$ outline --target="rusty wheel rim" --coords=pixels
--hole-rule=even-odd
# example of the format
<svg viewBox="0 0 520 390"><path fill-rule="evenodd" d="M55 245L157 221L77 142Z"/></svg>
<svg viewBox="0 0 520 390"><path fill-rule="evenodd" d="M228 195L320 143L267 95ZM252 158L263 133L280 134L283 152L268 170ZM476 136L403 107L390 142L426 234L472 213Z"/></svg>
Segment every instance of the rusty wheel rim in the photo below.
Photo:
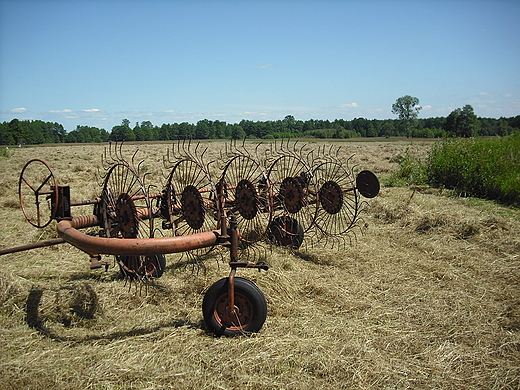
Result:
<svg viewBox="0 0 520 390"><path fill-rule="evenodd" d="M227 214L236 216L237 220L238 228L240 232L240 242L246 246L253 244L261 240L267 232L272 216L272 205L270 201L271 196L270 187L265 170L257 160L251 156L239 154L231 158L225 166L219 184L220 195L225 198L225 206Z"/></svg>
<svg viewBox="0 0 520 390"><path fill-rule="evenodd" d="M171 171L168 177L168 181L166 185L166 201L168 210L163 211L168 218L171 229L165 231L176 236L185 236L201 232L211 231L218 228L216 214L216 191L215 186L205 166L191 157L176 162ZM197 257L205 255L214 249L213 246L206 248L202 248L189 251L189 254Z"/></svg>
<svg viewBox="0 0 520 390"><path fill-rule="evenodd" d="M246 329L253 319L254 317L254 310L251 301L244 295L235 291L235 302L234 311L229 310L229 294L227 293L223 294L216 300L213 315L215 320L219 325L231 331L238 331Z"/></svg>
<svg viewBox="0 0 520 390"><path fill-rule="evenodd" d="M316 198L318 190L310 166L302 158L292 155L282 155L273 161L269 169L268 177L272 187L273 199L273 220L279 217L290 215L298 221L306 232L312 228L317 210L317 205Z"/></svg>
<svg viewBox="0 0 520 390"><path fill-rule="evenodd" d="M359 196L355 186L352 173L348 167L336 161L326 161L316 167L313 172L317 183L320 187L318 194L320 207L315 221L318 228L321 232L328 236L341 236L352 228L356 223L360 209Z"/></svg>
<svg viewBox="0 0 520 390"><path fill-rule="evenodd" d="M152 238L154 232L152 215L153 215L151 204L143 181L136 170L126 163L116 163L109 169L105 178L101 200L101 204L102 218L107 236L115 238Z"/></svg>

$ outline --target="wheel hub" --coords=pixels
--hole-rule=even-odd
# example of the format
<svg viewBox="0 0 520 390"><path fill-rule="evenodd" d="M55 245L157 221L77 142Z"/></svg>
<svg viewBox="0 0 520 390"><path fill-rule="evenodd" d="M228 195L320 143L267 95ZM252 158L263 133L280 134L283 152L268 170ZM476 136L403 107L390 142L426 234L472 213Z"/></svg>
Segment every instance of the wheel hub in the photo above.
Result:
<svg viewBox="0 0 520 390"><path fill-rule="evenodd" d="M117 208L117 219L119 230L121 234L124 238L137 238L138 234L138 221L136 209L135 205L131 197L128 194L124 193L119 196L116 204Z"/></svg>
<svg viewBox="0 0 520 390"><path fill-rule="evenodd" d="M257 209L258 196L255 188L253 184L249 180L243 179L238 184L236 188L235 197L236 201L236 205L240 214L244 219L249 220L253 219L257 215L258 207Z"/></svg>
<svg viewBox="0 0 520 390"><path fill-rule="evenodd" d="M332 181L328 181L324 183L319 192L320 202L325 211L330 214L335 214L340 211L343 204L343 193L341 188L338 183Z"/></svg>
<svg viewBox="0 0 520 390"><path fill-rule="evenodd" d="M186 222L192 229L197 230L202 228L204 222L205 214L205 210L203 201L202 197L200 193L196 187L192 185L187 185L184 189L181 196L181 202L182 208Z"/></svg>
<svg viewBox="0 0 520 390"><path fill-rule="evenodd" d="M304 197L303 188L301 183L299 179L294 177L288 177L283 180L281 185L280 192L280 196L284 203L285 207L288 212L293 214L299 212L302 208L304 204Z"/></svg>
<svg viewBox="0 0 520 390"><path fill-rule="evenodd" d="M215 303L215 308L214 315L217 322L228 329L233 331L245 329L253 319L253 308L248 298L239 293L235 292L235 305L233 310L230 310L229 303L229 295L227 294L222 295Z"/></svg>

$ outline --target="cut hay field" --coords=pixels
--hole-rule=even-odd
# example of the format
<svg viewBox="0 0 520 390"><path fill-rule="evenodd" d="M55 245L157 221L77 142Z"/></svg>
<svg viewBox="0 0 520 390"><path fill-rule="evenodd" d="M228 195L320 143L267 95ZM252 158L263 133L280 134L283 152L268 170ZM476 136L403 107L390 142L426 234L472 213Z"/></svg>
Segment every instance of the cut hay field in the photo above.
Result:
<svg viewBox="0 0 520 390"><path fill-rule="evenodd" d="M124 282L115 266L105 270L90 270L88 256L67 244L0 256L0 389L394 389L520 389L520 211L485 201L452 197L449 192L434 189L387 187L383 185L379 196L369 201L370 206L364 216L365 230L343 249L308 247L294 253L277 247L265 254L271 267L269 271L239 270L238 275L253 280L264 293L268 303L268 318L259 334L232 338L216 337L206 331L202 320L201 305L204 293L216 280L228 275L227 257L216 256L205 260L203 267L186 267L181 255L167 255L167 269L161 278L142 288ZM18 176L26 161L39 157L50 164L60 184L71 186L72 201L93 199L102 192L97 178L105 145L63 145L16 149L0 160L0 249L56 238L55 222L43 230L27 224L18 204ZM357 170L372 169L384 183L408 148L417 156L425 156L432 141L381 141L371 142L343 142L341 150L345 159L350 156ZM124 145L130 156L137 146L151 185L163 186L163 157L169 144ZM216 158L224 143L207 143L209 159ZM72 209L74 215L93 213L90 205ZM82 316L71 312L74 307L84 308Z"/></svg>

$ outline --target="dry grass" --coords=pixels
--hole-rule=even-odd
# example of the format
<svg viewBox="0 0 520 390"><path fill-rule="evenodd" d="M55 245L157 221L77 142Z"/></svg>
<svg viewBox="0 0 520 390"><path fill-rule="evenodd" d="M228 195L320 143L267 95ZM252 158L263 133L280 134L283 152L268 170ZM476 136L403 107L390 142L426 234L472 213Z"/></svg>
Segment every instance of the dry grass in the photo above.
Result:
<svg viewBox="0 0 520 390"><path fill-rule="evenodd" d="M489 203L453 198L448 194L429 189L383 188L381 195L370 202L372 206L365 218L368 227L353 245L341 250L310 248L294 254L275 247L267 256L272 268L266 272L240 271L240 275L255 281L268 299L269 313L262 332L251 337L217 338L207 333L202 324L201 303L205 289L229 271L219 256L208 259L199 271L186 270L179 255L168 256L168 268L163 277L140 291L117 278L117 269L90 271L88 258L77 249L64 245L2 256L0 268L0 387L8 389L165 389L323 389L328 388L520 389L520 212ZM0 233L2 249L56 236L53 227L41 231L28 225L17 207L17 182L20 169L29 158L42 157L52 166L61 184L71 184L73 200L93 199L100 192L94 176L100 164L101 146L60 146L16 150L10 158L0 160L4 173L0 179ZM408 148L424 154L426 144L377 143L345 143L345 155L353 154L361 169L372 169L383 177L396 168L397 156ZM166 145L143 145L147 168L158 178ZM88 207L74 215L92 212ZM221 145L212 144L212 154Z"/></svg>

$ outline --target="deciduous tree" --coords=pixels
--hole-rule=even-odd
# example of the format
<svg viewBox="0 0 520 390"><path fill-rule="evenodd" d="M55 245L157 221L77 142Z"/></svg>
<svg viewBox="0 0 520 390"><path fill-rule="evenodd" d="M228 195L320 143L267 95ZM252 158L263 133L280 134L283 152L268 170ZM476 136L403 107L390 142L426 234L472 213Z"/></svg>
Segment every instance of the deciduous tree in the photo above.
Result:
<svg viewBox="0 0 520 390"><path fill-rule="evenodd" d="M400 119L406 135L408 138L410 135L412 126L417 118L419 112L422 107L419 106L419 100L417 97L413 97L409 95L405 95L397 99L395 103L392 106L392 113L396 114Z"/></svg>

